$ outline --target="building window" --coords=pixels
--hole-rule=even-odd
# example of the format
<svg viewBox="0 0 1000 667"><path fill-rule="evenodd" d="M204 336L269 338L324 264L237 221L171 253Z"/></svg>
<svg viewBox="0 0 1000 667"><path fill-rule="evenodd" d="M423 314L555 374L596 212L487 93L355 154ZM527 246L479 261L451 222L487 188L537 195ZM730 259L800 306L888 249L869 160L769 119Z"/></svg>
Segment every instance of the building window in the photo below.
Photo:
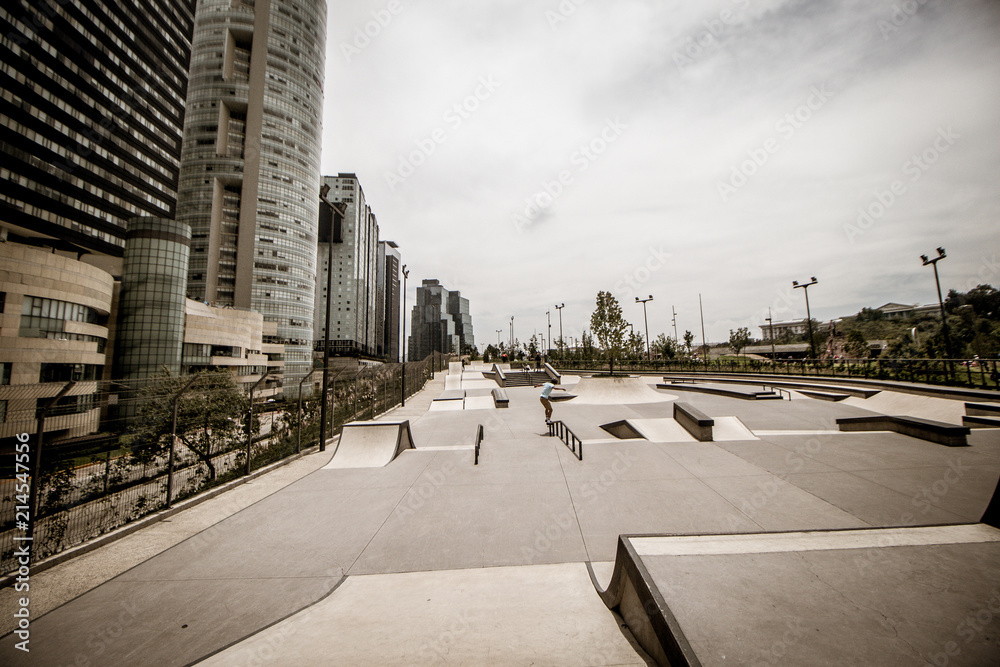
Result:
<svg viewBox="0 0 1000 667"><path fill-rule="evenodd" d="M5 362L0 365L0 385L9 385L11 380L12 362Z"/></svg>
<svg viewBox="0 0 1000 667"><path fill-rule="evenodd" d="M0 400L0 424L6 423L7 404L7 400Z"/></svg>
<svg viewBox="0 0 1000 667"><path fill-rule="evenodd" d="M6 296L6 292L4 292L0 291L0 313L4 312Z"/></svg>

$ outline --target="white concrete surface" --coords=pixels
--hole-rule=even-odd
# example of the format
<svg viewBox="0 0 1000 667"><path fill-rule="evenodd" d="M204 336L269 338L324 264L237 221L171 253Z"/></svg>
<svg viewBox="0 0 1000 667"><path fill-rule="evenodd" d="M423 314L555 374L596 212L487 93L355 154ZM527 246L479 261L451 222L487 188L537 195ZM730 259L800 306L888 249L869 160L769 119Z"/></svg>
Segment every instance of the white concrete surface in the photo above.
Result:
<svg viewBox="0 0 1000 667"><path fill-rule="evenodd" d="M651 378L641 377L617 377L613 378L583 378L571 388L565 387L577 396L571 400L572 404L593 404L597 405L618 404L623 405L643 403L668 402L677 399L676 395L669 394L658 391L653 386L656 382L651 382Z"/></svg>
<svg viewBox="0 0 1000 667"><path fill-rule="evenodd" d="M354 422L343 425L339 444L333 458L323 469L364 468L383 467L393 460L402 449L414 448L410 438L408 422Z"/></svg>
<svg viewBox="0 0 1000 667"><path fill-rule="evenodd" d="M630 425L646 439L652 442L668 443L679 442L692 442L697 441L682 425L672 418L657 418L653 419L631 419L627 420Z"/></svg>
<svg viewBox="0 0 1000 667"><path fill-rule="evenodd" d="M768 553L915 546L1000 542L1000 530L984 524L959 525L903 528L752 534L711 535L629 538L639 556L678 556Z"/></svg>
<svg viewBox="0 0 1000 667"><path fill-rule="evenodd" d="M745 425L738 417L732 416L714 417L713 437L713 441L720 442L728 441L759 440Z"/></svg>
<svg viewBox="0 0 1000 667"><path fill-rule="evenodd" d="M909 394L884 390L866 399L851 396L840 403L887 415L904 415L943 422L956 425L962 425L962 417L965 413L964 401Z"/></svg>
<svg viewBox="0 0 1000 667"><path fill-rule="evenodd" d="M200 663L208 667L236 665L475 665L597 665L640 666L644 665L596 594L584 563L438 571L349 577L335 592L315 605Z"/></svg>

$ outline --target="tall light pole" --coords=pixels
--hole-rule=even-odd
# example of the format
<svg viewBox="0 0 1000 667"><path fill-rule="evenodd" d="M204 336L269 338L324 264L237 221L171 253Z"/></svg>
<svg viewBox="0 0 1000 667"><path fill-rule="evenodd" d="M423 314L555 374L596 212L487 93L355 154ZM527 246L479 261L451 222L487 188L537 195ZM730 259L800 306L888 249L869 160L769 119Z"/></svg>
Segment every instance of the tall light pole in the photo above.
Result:
<svg viewBox="0 0 1000 667"><path fill-rule="evenodd" d="M709 350L706 339L705 335L704 322L702 302L702 297L699 293L699 308L701 324L701 330L703 342L703 348L704 360L707 365L709 354Z"/></svg>
<svg viewBox="0 0 1000 667"><path fill-rule="evenodd" d="M649 295L647 299L640 299L639 297L635 297L635 302L643 304L646 338L647 356L647 360L651 360L650 350L649 346L648 325L648 321L646 311L646 302L653 300L653 296Z"/></svg>
<svg viewBox="0 0 1000 667"><path fill-rule="evenodd" d="M944 307L937 266L937 262L947 257L943 247L937 247L938 257L928 259L928 255L920 255L924 266L929 264L933 267L939 302L942 325L942 332L944 337L946 357L950 360L952 355L949 332L947 326L946 315Z"/></svg>
<svg viewBox="0 0 1000 667"><path fill-rule="evenodd" d="M562 350L564 346L563 333L562 324L562 317L561 310L565 307L565 303L560 304L554 305L559 314L560 338L559 342L559 346L561 354L560 356L563 357Z"/></svg>
<svg viewBox="0 0 1000 667"><path fill-rule="evenodd" d="M499 350L501 345L500 336L502 332L502 330L495 330L497 334L498 338L497 339L498 341L497 346L498 352Z"/></svg>
<svg viewBox="0 0 1000 667"><path fill-rule="evenodd" d="M776 359L774 337L773 324L770 306L768 312L768 316L766 319L769 325L770 338L772 350L772 365L774 365Z"/></svg>
<svg viewBox="0 0 1000 667"><path fill-rule="evenodd" d="M510 345L511 355L513 355L514 338L513 329L514 316L510 316Z"/></svg>
<svg viewBox="0 0 1000 667"><path fill-rule="evenodd" d="M672 306L672 324L674 329L675 335L675 346L678 342L678 338L676 322L676 310L674 306Z"/></svg>
<svg viewBox="0 0 1000 667"><path fill-rule="evenodd" d="M405 407L406 382L405 377L406 365L406 354L407 344L405 332L406 328L406 285L409 273L407 265L403 265L401 271L403 278L403 297L402 326L403 331L401 343L402 351L401 382L401 407Z"/></svg>
<svg viewBox="0 0 1000 667"><path fill-rule="evenodd" d="M817 284L817 280L816 277L811 277L810 282L801 284L797 281L793 281L793 288L803 288L805 294L805 298L807 309L807 320L810 348L811 355L814 360L816 358L815 345L813 337L813 328L811 322L811 315L808 296L808 287Z"/></svg>
<svg viewBox="0 0 1000 667"><path fill-rule="evenodd" d="M321 395L320 434L319 451L325 452L327 435L326 429L330 355L330 338L332 315L332 289L335 229L340 219L341 224L346 215L346 203L340 202L330 202L326 197L329 187L325 185L319 196L323 203L330 207L331 213L331 227L328 240L326 307L324 320L323 359L323 369ZM248 447L247 475L249 475L249 445Z"/></svg>
<svg viewBox="0 0 1000 667"><path fill-rule="evenodd" d="M546 311L548 330L548 346L546 349L546 356L547 356L548 348L552 347L551 346L551 327L552 329L551 320L551 310Z"/></svg>

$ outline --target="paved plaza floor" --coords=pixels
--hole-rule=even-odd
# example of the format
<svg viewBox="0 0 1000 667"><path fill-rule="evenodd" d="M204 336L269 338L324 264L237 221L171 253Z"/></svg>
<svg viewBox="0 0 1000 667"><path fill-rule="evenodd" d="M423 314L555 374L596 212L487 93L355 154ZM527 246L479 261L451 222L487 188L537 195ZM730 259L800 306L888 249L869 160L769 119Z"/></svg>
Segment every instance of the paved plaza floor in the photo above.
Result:
<svg viewBox="0 0 1000 667"><path fill-rule="evenodd" d="M581 398L556 403L554 419L562 420L584 443L581 461L545 426L537 388L507 387L511 407L499 410L483 399L490 386L479 371L451 369L380 421L408 420L414 445L382 468L330 467L335 448L309 455L183 512L32 577L31 654L16 651L12 634L0 642L0 665L332 665L529 665L642 665L654 660L624 621L604 605L587 569L609 579L622 535L737 535L973 524L980 520L1000 477L1000 429L973 429L967 447L947 447L893 432L837 432L836 418L933 408L938 419L961 414L958 407L902 394L835 402L805 398L759 401L655 388L656 378L632 378L619 384L621 404L593 378L564 380ZM834 609L833 600L859 594L860 580L843 565L862 551L820 557L831 570L824 582L793 545L748 564L731 554L663 554L646 544L649 576L672 582L660 591L705 664L726 664L724 655L769 659L775 639L762 630L746 635L753 619L772 619L761 627L779 630L799 618L796 650L835 644L837 632L872 629L869 617L843 621L856 607ZM990 542L962 550L944 532L933 539L942 558L924 564L893 551L891 590L866 590L868 609L883 601L897 617L917 616L921 605L942 607L951 631L968 615L989 607L988 573L996 571L1000 554ZM946 656L950 664L1000 664L1000 596L996 612L977 634L976 649L949 656L945 646L913 644L912 665ZM681 399L717 421L720 436L716 442L697 442L670 422L674 401ZM631 419L647 437L617 440L600 425ZM16 594L9 588L0 591L2 632L12 631ZM466 400L434 410L443 392L466 392ZM829 598L826 612L809 615L800 604ZM885 653L878 633L868 654L876 665ZM474 446L479 425L485 433L476 466ZM909 635L920 636L923 621L917 619Z"/></svg>

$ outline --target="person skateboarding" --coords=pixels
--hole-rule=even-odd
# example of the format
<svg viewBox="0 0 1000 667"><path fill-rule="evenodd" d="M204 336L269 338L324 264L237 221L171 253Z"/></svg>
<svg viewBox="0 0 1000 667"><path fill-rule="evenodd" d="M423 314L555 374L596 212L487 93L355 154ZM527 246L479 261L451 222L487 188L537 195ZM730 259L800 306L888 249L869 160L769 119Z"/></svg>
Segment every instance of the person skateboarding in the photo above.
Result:
<svg viewBox="0 0 1000 667"><path fill-rule="evenodd" d="M538 384L532 385L536 388L539 387L543 387L543 390L540 396L540 401L545 410L545 422L547 425L551 423L551 418L553 411L553 407L550 398L551 392L554 390L566 391L563 387L557 387L551 380L542 384Z"/></svg>

